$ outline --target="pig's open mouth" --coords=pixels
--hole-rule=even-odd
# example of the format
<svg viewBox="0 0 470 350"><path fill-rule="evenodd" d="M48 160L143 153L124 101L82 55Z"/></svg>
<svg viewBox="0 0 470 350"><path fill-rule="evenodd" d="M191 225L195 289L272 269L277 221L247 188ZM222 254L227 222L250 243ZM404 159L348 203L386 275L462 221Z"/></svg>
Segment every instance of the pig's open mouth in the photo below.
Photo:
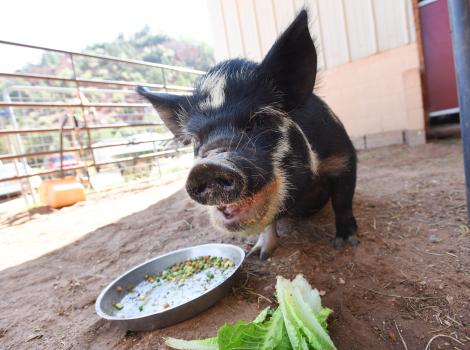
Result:
<svg viewBox="0 0 470 350"><path fill-rule="evenodd" d="M246 197L235 203L226 204L215 206L212 215L215 225L229 231L234 232L257 233L273 219L273 213L278 211L278 203L276 194L278 185L276 180L273 181L264 186L260 191L250 196Z"/></svg>
<svg viewBox="0 0 470 350"><path fill-rule="evenodd" d="M243 221L251 212L254 209L252 203L246 203L246 201L241 201L243 202L234 203L226 205L221 205L217 206L217 209L221 214L225 224L227 225Z"/></svg>
<svg viewBox="0 0 470 350"><path fill-rule="evenodd" d="M227 220L234 218L232 217L236 217L243 208L243 206L239 204L230 204L228 205L223 205L217 206L217 210L222 213L223 217Z"/></svg>
<svg viewBox="0 0 470 350"><path fill-rule="evenodd" d="M230 231L237 231L241 229L245 226L256 222L262 219L268 207L267 198L257 198L260 197L256 194L238 202L225 205L220 205L216 207L218 216L221 224Z"/></svg>

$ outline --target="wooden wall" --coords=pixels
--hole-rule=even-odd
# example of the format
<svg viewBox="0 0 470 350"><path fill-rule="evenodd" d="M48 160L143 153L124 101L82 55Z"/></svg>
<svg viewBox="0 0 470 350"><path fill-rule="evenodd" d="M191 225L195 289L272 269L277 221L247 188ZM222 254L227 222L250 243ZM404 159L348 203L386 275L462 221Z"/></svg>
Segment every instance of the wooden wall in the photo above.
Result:
<svg viewBox="0 0 470 350"><path fill-rule="evenodd" d="M214 36L216 56L218 60L236 57L246 57L259 62L277 37L292 20L297 12L304 6L308 8L311 15L311 32L316 41L319 52L319 69L327 69L380 52L412 43L416 41L412 5L412 0L222 0L208 0Z"/></svg>

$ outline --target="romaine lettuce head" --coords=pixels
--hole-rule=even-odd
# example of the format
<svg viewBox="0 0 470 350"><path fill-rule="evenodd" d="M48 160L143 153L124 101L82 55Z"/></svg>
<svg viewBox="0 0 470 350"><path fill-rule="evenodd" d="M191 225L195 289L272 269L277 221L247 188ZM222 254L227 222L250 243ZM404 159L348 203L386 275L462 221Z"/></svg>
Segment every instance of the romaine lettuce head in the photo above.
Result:
<svg viewBox="0 0 470 350"><path fill-rule="evenodd" d="M312 288L303 275L298 275L292 282L282 277L277 277L276 291L279 304L279 308L275 309L266 308L258 315L254 321L248 323L240 321L232 325L226 324L219 329L216 337L200 340L187 341L171 338L166 339L166 344L172 348L184 350L309 350L332 350L336 349L327 332L327 318L333 311L322 306L318 290Z"/></svg>

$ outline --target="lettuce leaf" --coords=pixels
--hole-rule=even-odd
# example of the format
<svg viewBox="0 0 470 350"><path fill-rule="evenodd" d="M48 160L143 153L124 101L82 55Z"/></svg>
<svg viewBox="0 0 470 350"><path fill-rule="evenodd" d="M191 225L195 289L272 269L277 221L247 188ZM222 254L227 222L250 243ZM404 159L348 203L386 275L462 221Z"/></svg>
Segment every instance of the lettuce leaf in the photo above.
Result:
<svg viewBox="0 0 470 350"><path fill-rule="evenodd" d="M261 313L251 322L256 323L262 323L273 315L273 311L270 307L266 307L265 309L261 311Z"/></svg>
<svg viewBox="0 0 470 350"><path fill-rule="evenodd" d="M327 319L329 316L329 315L333 313L333 310L329 309L330 308L323 307L319 313L315 314L316 317L322 327L327 331Z"/></svg>
<svg viewBox="0 0 470 350"><path fill-rule="evenodd" d="M318 290L311 287L310 285L303 276L304 275L298 274L292 282L292 287L296 288L301 295L303 300L308 304L311 309L311 312L315 313L315 314L320 312L322 308L320 295Z"/></svg>
<svg viewBox="0 0 470 350"><path fill-rule="evenodd" d="M284 320L288 320L289 326L285 322L289 337L294 349L304 349L304 345L302 339L299 340L299 334L303 334L306 338L309 345L316 350L335 350L336 348L333 343L326 330L322 325L313 311L311 300L303 298L306 296L290 281L278 276L276 288L278 301L283 314ZM324 319L324 315L330 311L323 311L321 315L322 322Z"/></svg>
<svg viewBox="0 0 470 350"><path fill-rule="evenodd" d="M247 350L253 349L260 350L288 350L292 349L283 323L282 314L279 310L273 311L268 307L261 312L252 322L248 323L240 321L233 325L226 324L219 329L217 337L200 340L196 340L188 341L171 338L166 338L166 345L176 349L187 350L229 350L241 348Z"/></svg>
<svg viewBox="0 0 470 350"><path fill-rule="evenodd" d="M316 317L323 328L327 331L327 319L332 312L334 311L326 307L322 307L320 295L318 289L312 288L308 282L303 276L299 274L292 282L292 286L300 293L301 297L308 306L310 307L311 311Z"/></svg>
<svg viewBox="0 0 470 350"><path fill-rule="evenodd" d="M334 311L322 306L318 290L312 288L303 275L298 275L292 282L282 277L277 277L276 289L279 308L275 309L265 308L253 321L248 323L241 321L231 325L226 324L220 328L216 337L200 340L187 341L171 338L166 338L166 344L172 348L184 350L312 350L337 350L327 332L327 318Z"/></svg>
<svg viewBox="0 0 470 350"><path fill-rule="evenodd" d="M190 341L173 338L166 338L165 344L170 347L181 350L219 350L217 337L210 338L198 340L190 340Z"/></svg>
<svg viewBox="0 0 470 350"><path fill-rule="evenodd" d="M268 321L261 323L257 323L253 322L247 323L240 321L234 325L224 325L218 332L218 338L219 350L231 350L235 349L254 350L291 350L290 343L285 339L286 331L284 325L282 314L280 310L276 310Z"/></svg>
<svg viewBox="0 0 470 350"><path fill-rule="evenodd" d="M276 286L277 297L279 302L279 308L282 312L287 332L293 350L309 350L309 347L305 338L302 332L297 326L297 321L295 318L293 313L289 310L290 306L285 302L284 303L285 297L286 289L284 285L285 279L280 279L278 278ZM280 300L284 300L281 304Z"/></svg>

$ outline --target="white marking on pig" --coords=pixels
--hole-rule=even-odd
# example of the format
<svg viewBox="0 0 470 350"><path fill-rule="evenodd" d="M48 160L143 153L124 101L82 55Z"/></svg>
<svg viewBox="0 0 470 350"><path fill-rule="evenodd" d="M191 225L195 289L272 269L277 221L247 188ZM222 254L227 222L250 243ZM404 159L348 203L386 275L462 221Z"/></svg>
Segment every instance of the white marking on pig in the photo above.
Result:
<svg viewBox="0 0 470 350"><path fill-rule="evenodd" d="M216 109L222 106L226 102L225 92L227 81L234 81L232 82L250 80L253 73L253 70L248 66L241 66L239 70L232 72L228 71L231 62L225 62L214 68L216 69L201 77L196 84L196 89L208 95L206 99L199 103L198 107L203 111L211 109Z"/></svg>
<svg viewBox="0 0 470 350"><path fill-rule="evenodd" d="M199 103L199 107L201 110L216 109L220 107L224 104L225 100L226 75L219 71L208 74L201 83L200 88L201 91L208 94L206 99Z"/></svg>
<svg viewBox="0 0 470 350"><path fill-rule="evenodd" d="M304 140L305 144L309 151L309 167L313 173L314 174L318 174L319 160L318 156L316 153L312 148L306 136L302 130L298 125L298 124L292 121L293 126L295 127L297 131L301 134Z"/></svg>
<svg viewBox="0 0 470 350"><path fill-rule="evenodd" d="M285 117L281 119L281 123L279 126L279 131L281 136L276 146L272 156L274 177L279 181L278 197L273 198L272 204L269 212L273 219L278 213L282 211L287 198L290 185L287 179L286 173L281 164L282 160L291 150L291 146L289 142L288 133L290 126L290 120L286 113L280 110L276 110L278 115L282 113Z"/></svg>
<svg viewBox="0 0 470 350"><path fill-rule="evenodd" d="M295 128L302 137L309 154L309 167L314 174L318 174L318 169L319 161L318 156L314 150L312 150L311 146L306 136L300 127L291 118L286 112L279 109L274 106L264 106L258 109L251 118L252 118L257 114L264 113L277 117L282 118L281 123L279 127L279 131L282 135L281 140L278 145L278 149L275 150L274 154L274 158L276 158L280 161L284 156L290 149L290 146L288 138L288 132L290 128Z"/></svg>

